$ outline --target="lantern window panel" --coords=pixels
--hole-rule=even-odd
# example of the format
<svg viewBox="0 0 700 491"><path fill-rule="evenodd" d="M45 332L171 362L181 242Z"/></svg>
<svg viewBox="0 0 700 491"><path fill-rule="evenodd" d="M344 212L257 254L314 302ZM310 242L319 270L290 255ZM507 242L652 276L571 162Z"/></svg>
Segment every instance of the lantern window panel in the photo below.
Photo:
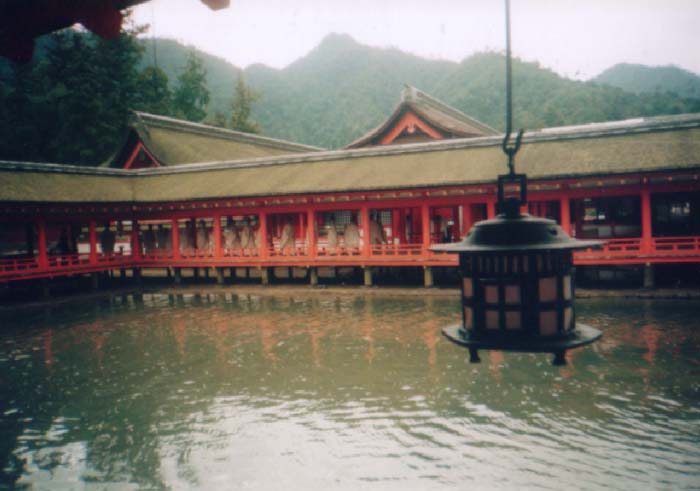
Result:
<svg viewBox="0 0 700 491"><path fill-rule="evenodd" d="M473 282L472 278L464 278L463 281L463 294L465 298L472 298L473 296Z"/></svg>
<svg viewBox="0 0 700 491"><path fill-rule="evenodd" d="M549 311L541 311L539 315L539 329L540 335L545 336L552 336L558 334L559 328L558 316L558 311L554 310Z"/></svg>
<svg viewBox="0 0 700 491"><path fill-rule="evenodd" d="M570 301L572 298L572 280L571 275L567 275L563 277L563 294L564 300Z"/></svg>
<svg viewBox="0 0 700 491"><path fill-rule="evenodd" d="M506 311L505 314L505 325L506 329L511 330L522 330L522 316L520 311Z"/></svg>
<svg viewBox="0 0 700 491"><path fill-rule="evenodd" d="M473 309L469 307L465 307L464 310L464 325L465 329L472 329L473 327L474 322L473 315Z"/></svg>
<svg viewBox="0 0 700 491"><path fill-rule="evenodd" d="M539 300L541 303L548 302L556 302L558 297L557 292L557 277L545 277L539 279Z"/></svg>
<svg viewBox="0 0 700 491"><path fill-rule="evenodd" d="M505 285L505 301L506 305L517 305L521 304L521 289L519 285Z"/></svg>
<svg viewBox="0 0 700 491"><path fill-rule="evenodd" d="M491 330L500 330L500 312L497 310L486 310L485 317L486 325L486 329Z"/></svg>
<svg viewBox="0 0 700 491"><path fill-rule="evenodd" d="M498 304L499 302L498 285L485 285L485 300L487 304Z"/></svg>

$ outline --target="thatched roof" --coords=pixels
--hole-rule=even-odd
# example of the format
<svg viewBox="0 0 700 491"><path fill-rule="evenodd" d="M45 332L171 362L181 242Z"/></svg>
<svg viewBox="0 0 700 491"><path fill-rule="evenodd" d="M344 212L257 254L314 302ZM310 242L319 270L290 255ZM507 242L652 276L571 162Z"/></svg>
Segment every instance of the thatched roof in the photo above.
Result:
<svg viewBox="0 0 700 491"><path fill-rule="evenodd" d="M122 148L109 163L110 167L121 168L136 144L141 141L161 165L168 166L199 162L247 159L295 153L321 151L321 148L250 134L162 116L139 112L134 112L131 119L129 134Z"/></svg>
<svg viewBox="0 0 700 491"><path fill-rule="evenodd" d="M124 171L53 164L6 162L0 161L0 201L11 202L51 203L86 202L100 203L105 202L133 202L133 183L128 177L128 171Z"/></svg>
<svg viewBox="0 0 700 491"><path fill-rule="evenodd" d="M226 198L399 189L493 183L498 175L506 172L506 159L501 150L501 136L454 140L444 140L427 143L376 147L362 149L319 152L249 160L228 161L129 171L108 169L89 169L66 166L49 166L41 173L38 165L0 163L0 201L85 201L106 202L111 201L158 202L215 198ZM533 180L573 178L700 169L700 113L542 130L525 134L521 149L516 158L516 168Z"/></svg>
<svg viewBox="0 0 700 491"><path fill-rule="evenodd" d="M400 102L389 117L381 124L364 135L347 145L345 149L358 148L379 144L379 140L392 129L406 112L412 112L429 125L438 130L448 138L464 138L497 135L498 131L423 92L412 86L406 84Z"/></svg>

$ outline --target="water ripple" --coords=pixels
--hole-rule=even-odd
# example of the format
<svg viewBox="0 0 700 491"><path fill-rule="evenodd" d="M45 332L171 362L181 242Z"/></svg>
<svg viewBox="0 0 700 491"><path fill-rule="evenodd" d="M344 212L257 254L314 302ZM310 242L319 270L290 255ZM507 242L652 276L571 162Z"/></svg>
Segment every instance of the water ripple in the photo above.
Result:
<svg viewBox="0 0 700 491"><path fill-rule="evenodd" d="M605 329L604 343L571 353L571 365L558 370L542 355L485 353L481 365L468 365L464 352L441 339L439 328L459 315L455 299L363 296L186 295L178 298L153 293L138 301L128 296L102 304L86 302L82 309L59 307L47 312L4 318L7 327L0 337L0 487L152 489L419 489L694 489L700 481L700 388L696 349L700 342L698 318L688 304L674 305L671 316L647 304L582 304L582 318Z"/></svg>

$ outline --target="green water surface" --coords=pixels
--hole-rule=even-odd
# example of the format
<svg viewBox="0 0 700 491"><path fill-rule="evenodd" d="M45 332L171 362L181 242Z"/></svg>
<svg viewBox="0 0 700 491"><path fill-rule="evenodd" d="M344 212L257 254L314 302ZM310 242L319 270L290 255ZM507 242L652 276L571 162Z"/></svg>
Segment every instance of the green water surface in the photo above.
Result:
<svg viewBox="0 0 700 491"><path fill-rule="evenodd" d="M333 293L237 294L230 292L218 294L116 296L64 303L52 307L6 308L0 311L0 489L130 490L135 489L342 489L413 490L448 489L700 489L700 309L695 301L579 300L578 319L604 331L602 341L569 354L569 366L553 368L550 355L483 353L481 364L471 365L466 352L441 337L440 327L459 321L458 298Z"/></svg>

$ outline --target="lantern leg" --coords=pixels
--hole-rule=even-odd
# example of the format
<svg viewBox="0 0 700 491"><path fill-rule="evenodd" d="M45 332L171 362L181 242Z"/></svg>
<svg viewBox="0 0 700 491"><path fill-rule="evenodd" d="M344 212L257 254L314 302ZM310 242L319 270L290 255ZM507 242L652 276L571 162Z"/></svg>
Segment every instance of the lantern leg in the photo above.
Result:
<svg viewBox="0 0 700 491"><path fill-rule="evenodd" d="M470 363L478 363L481 361L478 354L478 349L471 347L469 348L470 360L469 358Z"/></svg>
<svg viewBox="0 0 700 491"><path fill-rule="evenodd" d="M562 351L558 351L554 352L554 358L552 362L553 367L554 366L564 366L567 364L565 356L566 350L560 350Z"/></svg>

